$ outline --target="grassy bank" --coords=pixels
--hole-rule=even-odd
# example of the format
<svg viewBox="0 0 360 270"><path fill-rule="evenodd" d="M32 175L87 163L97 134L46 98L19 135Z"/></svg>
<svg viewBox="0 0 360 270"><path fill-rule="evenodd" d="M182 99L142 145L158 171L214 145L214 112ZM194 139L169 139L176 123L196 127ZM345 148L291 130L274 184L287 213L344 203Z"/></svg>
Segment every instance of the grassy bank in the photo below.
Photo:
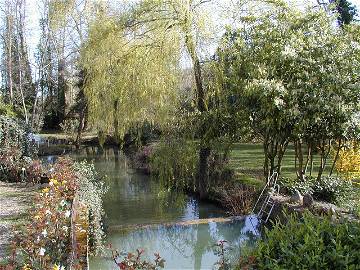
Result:
<svg viewBox="0 0 360 270"><path fill-rule="evenodd" d="M251 183L256 184L263 179L263 172L264 156L263 147L261 143L237 143L233 145L233 149L230 155L230 167L235 170L235 173L238 180L245 183ZM295 156L294 147L290 144L284 156L282 164L282 177L294 178L296 177L295 162ZM313 170L313 176L316 176L318 171L317 169L320 164L320 160L318 155L314 155ZM324 175L328 173L332 164L332 160L333 159L329 158L327 166L325 170Z"/></svg>

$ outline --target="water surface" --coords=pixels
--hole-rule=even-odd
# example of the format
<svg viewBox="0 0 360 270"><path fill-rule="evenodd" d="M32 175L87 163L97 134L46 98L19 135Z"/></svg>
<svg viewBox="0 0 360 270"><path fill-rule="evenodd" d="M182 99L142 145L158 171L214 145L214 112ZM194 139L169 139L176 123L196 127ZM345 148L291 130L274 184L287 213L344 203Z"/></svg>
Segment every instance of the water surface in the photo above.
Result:
<svg viewBox="0 0 360 270"><path fill-rule="evenodd" d="M219 259L214 253L214 245L220 240L226 240L234 249L228 252L228 256L234 262L239 256L239 245L246 243L253 243L258 236L257 228L257 222L255 218L245 217L226 222L210 222L203 224L193 224L194 220L223 217L227 215L224 210L213 204L199 201L193 197L185 195L171 196L161 191L156 181L151 180L148 176L141 174L130 168L128 161L124 154L119 150L112 148L101 149L96 147L88 147L73 155L78 160L86 159L94 162L96 169L102 174L107 176L104 180L106 185L109 189L104 198L104 207L106 214L106 224L110 229L116 227L108 233L106 241L121 251L134 251L138 248L145 249L146 257L153 258L153 253L158 252L166 260L165 269L214 269L214 265ZM90 269L102 270L117 269L112 260L105 257L91 258ZM190 221L191 225L184 225L184 221Z"/></svg>

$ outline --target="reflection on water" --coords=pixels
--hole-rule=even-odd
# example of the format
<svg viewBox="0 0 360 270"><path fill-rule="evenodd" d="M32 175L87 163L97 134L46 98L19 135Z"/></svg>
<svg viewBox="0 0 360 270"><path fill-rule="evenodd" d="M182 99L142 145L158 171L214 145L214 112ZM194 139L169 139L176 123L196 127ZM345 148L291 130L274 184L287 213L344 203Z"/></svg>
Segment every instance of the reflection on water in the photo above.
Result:
<svg viewBox="0 0 360 270"><path fill-rule="evenodd" d="M212 204L201 202L191 196L159 196L160 191L158 185L148 177L129 168L126 158L122 152L113 148L107 148L103 150L97 147L87 147L72 156L79 160L85 159L93 161L97 170L107 176L104 180L109 189L104 199L104 206L107 218L106 223L110 226L114 225L159 224L155 226L123 232L110 232L106 240L116 248L123 251L134 251L138 248L143 248L152 259L153 252L158 252L166 260L165 269L212 269L214 264L218 259L214 254L214 244L219 240L226 240L233 246L238 246L245 241L252 243L257 236L257 232L253 228L257 226L256 220L252 219L252 226L249 217L225 223L219 223L211 222L206 224L192 225L180 225L164 226L160 223L219 217L226 215L223 210ZM112 260L101 258L91 258L90 269L98 270L117 269L113 264ZM231 253L232 258L238 258L239 249L234 249Z"/></svg>
<svg viewBox="0 0 360 270"><path fill-rule="evenodd" d="M159 196L160 192L158 185L148 176L138 173L129 167L127 160L123 153L113 148L109 148L102 150L96 147L87 147L77 154L72 155L77 159L86 159L94 162L97 171L106 176L104 180L109 190L106 194L104 200L104 206L107 217L107 221L108 225L144 224L196 219L201 218L219 217L224 215L224 211L214 205L206 203L200 203L194 198L187 196Z"/></svg>
<svg viewBox="0 0 360 270"><path fill-rule="evenodd" d="M251 224L249 217L241 220L237 220L227 223L219 223L211 222L207 224L194 225L186 226L182 225L166 226L159 226L151 228L140 229L129 233L113 233L109 235L109 241L118 249L124 251L134 251L138 248L143 248L148 251L147 256L151 258L153 252L159 252L162 257L166 259L165 269L212 269L218 258L214 254L214 244L220 240L226 240L230 245L235 248L229 251L228 257L232 262L236 262L240 255L238 247L246 242L253 243L258 235ZM91 269L116 269L111 259L94 258L91 263Z"/></svg>

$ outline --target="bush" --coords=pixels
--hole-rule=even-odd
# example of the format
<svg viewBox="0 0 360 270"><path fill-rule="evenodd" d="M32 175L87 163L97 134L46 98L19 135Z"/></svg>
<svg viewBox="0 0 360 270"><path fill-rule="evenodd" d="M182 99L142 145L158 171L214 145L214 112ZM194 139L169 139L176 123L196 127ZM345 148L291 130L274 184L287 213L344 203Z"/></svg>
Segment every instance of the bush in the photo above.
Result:
<svg viewBox="0 0 360 270"><path fill-rule="evenodd" d="M76 195L78 196L79 202L85 205L89 211L89 230L83 223L76 223L75 227L81 231L88 233L90 240L89 247L89 251L95 254L102 248L103 238L104 234L102 229L101 216L103 212L102 203L102 197L104 190L102 184L98 183L98 176L95 171L93 165L85 162L77 163L70 159L66 158L59 158L53 168L50 181L49 186L43 189L36 197L36 204L29 214L32 218L22 232L17 233L16 240L14 243L14 257L11 263L16 269L25 269L25 264L30 269L57 269L54 265L68 266L72 251L72 226L71 222L74 212L73 206ZM87 247L81 246L80 242L77 242L77 251L86 249ZM74 210L81 211L79 208ZM73 263L77 265L78 261ZM74 269L78 269L74 265Z"/></svg>
<svg viewBox="0 0 360 270"><path fill-rule="evenodd" d="M0 150L0 154L2 154L10 149L18 149L20 157L23 156L32 156L34 151L30 144L29 137L30 131L28 126L23 122L15 118L10 117L2 115L0 117L0 143L1 147Z"/></svg>
<svg viewBox="0 0 360 270"><path fill-rule="evenodd" d="M190 189L191 190L195 190L195 180L198 161L197 150L194 143L181 140L167 140L161 142L154 150L150 160L150 166L151 172L156 174L162 186L167 189L180 190Z"/></svg>
<svg viewBox="0 0 360 270"><path fill-rule="evenodd" d="M224 184L223 186L217 187L213 189L214 197L224 208L228 209L229 213L234 216L244 215L245 214L249 214L258 196L258 191L256 187L247 185L239 184Z"/></svg>
<svg viewBox="0 0 360 270"><path fill-rule="evenodd" d="M353 193L353 187L351 182L346 180L341 179L337 177L322 177L319 181L315 181L312 187L313 191L313 196L317 199L338 204L344 203L344 202L352 197Z"/></svg>
<svg viewBox="0 0 360 270"><path fill-rule="evenodd" d="M292 194L296 190L303 194L307 193L312 195L315 199L328 202L337 204L341 204L352 198L354 196L355 188L351 182L337 177L328 177L323 176L319 181L315 178L309 178L305 181L301 181L293 180L286 178L280 178L280 184L285 191Z"/></svg>
<svg viewBox="0 0 360 270"><path fill-rule="evenodd" d="M257 245L241 262L242 269L273 269L359 269L360 261L360 224L348 222L333 224L329 218L325 217L320 218L306 212L300 222L295 214L289 216L286 225L276 222L271 230L265 228L265 235L264 239L260 240Z"/></svg>
<svg viewBox="0 0 360 270"><path fill-rule="evenodd" d="M95 169L94 164L83 161L81 162L75 162L73 166L77 180L78 188L77 192L79 196L79 200L87 206L90 215L89 219L90 223L89 229L90 243L90 251L94 254L98 254L103 248L103 240L105 235L103 229L102 222L102 218L104 214L102 199L106 191L103 180L102 182L99 175Z"/></svg>
<svg viewBox="0 0 360 270"><path fill-rule="evenodd" d="M351 142L347 147L340 150L339 152L339 156L336 162L336 168L339 173L346 179L351 180L359 180L360 182L360 143L358 142Z"/></svg>

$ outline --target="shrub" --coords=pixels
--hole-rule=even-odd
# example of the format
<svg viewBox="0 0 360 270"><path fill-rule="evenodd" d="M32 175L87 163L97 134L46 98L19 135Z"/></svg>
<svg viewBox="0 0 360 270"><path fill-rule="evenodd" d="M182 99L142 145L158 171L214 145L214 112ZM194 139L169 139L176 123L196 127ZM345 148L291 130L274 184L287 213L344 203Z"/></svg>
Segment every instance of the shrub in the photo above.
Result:
<svg viewBox="0 0 360 270"><path fill-rule="evenodd" d="M339 173L346 179L351 180L360 180L360 144L352 141L351 145L346 148L340 150L338 158L336 162L336 168Z"/></svg>
<svg viewBox="0 0 360 270"><path fill-rule="evenodd" d="M312 186L313 192L313 196L318 199L333 203L340 204L351 198L353 194L353 187L351 182L346 180L341 179L337 177L322 177L319 181L315 181Z"/></svg>
<svg viewBox="0 0 360 270"><path fill-rule="evenodd" d="M265 237L259 241L257 245L241 262L241 267L247 267L249 270L249 260L253 269L352 269L359 269L360 261L360 224L346 221L342 223L333 224L330 218L324 217L320 218L306 212L300 222L295 214L288 216L287 224L282 224L278 222L274 223L271 230L265 228Z"/></svg>
<svg viewBox="0 0 360 270"><path fill-rule="evenodd" d="M30 269L51 269L55 265L68 266L71 250L71 230L72 208L76 194L80 202L86 205L90 215L90 224L88 233L90 237L90 251L96 252L102 248L103 233L101 224L102 206L102 196L104 192L104 188L101 184L97 183L98 177L92 165L85 162L79 163L74 163L71 159L65 158L60 158L54 165L48 187L44 188L37 196L35 205L29 216L33 217L29 222L23 232L19 233L16 238L13 265L21 267L25 265ZM82 230L85 228L80 224L76 223L76 227ZM81 248L78 242L77 249Z"/></svg>
<svg viewBox="0 0 360 270"><path fill-rule="evenodd" d="M143 249L138 249L137 248L136 253L121 253L120 254L118 250L111 250L112 252L112 257L114 262L120 270L133 270L137 269L150 270L157 270L163 268L165 264L165 260L157 253L154 254L155 258L153 261L143 259L144 251Z"/></svg>
<svg viewBox="0 0 360 270"><path fill-rule="evenodd" d="M62 131L66 134L70 135L74 137L77 133L79 125L79 120L77 119L65 119L61 124L60 122L60 127Z"/></svg>
<svg viewBox="0 0 360 270"><path fill-rule="evenodd" d="M77 178L77 184L78 186L77 193L79 196L79 200L87 206L90 215L89 220L90 252L96 254L100 252L103 247L103 243L104 233L102 225L102 218L104 214L102 199L106 191L106 189L98 174L95 169L94 164L84 161L80 162L75 162L73 166L74 171Z"/></svg>
<svg viewBox="0 0 360 270"><path fill-rule="evenodd" d="M34 150L31 146L29 139L29 135L30 131L28 126L23 122L15 118L10 117L2 115L0 117L0 146L1 144L0 153L2 155L10 149L18 149L20 157L25 156L32 156L34 151Z"/></svg>
<svg viewBox="0 0 360 270"><path fill-rule="evenodd" d="M227 184L213 189L214 195L216 200L220 202L223 207L229 210L230 214L236 216L250 213L252 207L257 199L258 191L256 187L240 184Z"/></svg>
<svg viewBox="0 0 360 270"><path fill-rule="evenodd" d="M186 189L195 190L195 184L196 170L198 162L197 151L194 143L181 140L164 140L155 148L150 161L151 172L156 174L158 177L162 186L167 189L178 189L182 190Z"/></svg>
<svg viewBox="0 0 360 270"><path fill-rule="evenodd" d="M319 181L315 178L309 178L305 181L301 181L293 180L286 178L280 178L280 184L285 191L293 194L295 190L299 190L303 194L308 193L313 195L315 199L337 204L341 204L352 198L354 196L355 188L351 182L337 177L328 177L323 176Z"/></svg>

